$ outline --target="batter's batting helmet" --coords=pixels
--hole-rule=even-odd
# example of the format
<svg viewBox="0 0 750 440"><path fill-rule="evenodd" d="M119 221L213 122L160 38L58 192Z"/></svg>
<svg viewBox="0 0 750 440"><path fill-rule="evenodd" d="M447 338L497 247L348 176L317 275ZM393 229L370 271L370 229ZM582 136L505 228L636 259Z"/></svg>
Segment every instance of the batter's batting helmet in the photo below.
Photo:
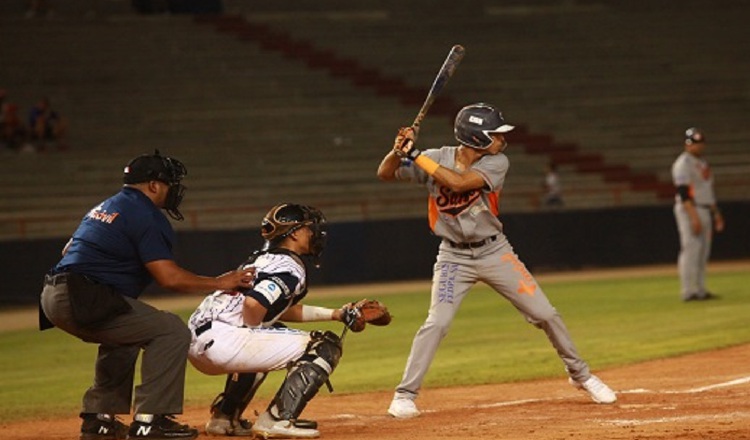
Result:
<svg viewBox="0 0 750 440"><path fill-rule="evenodd" d="M685 144L688 145L699 143L705 143L705 137L703 132L700 128L692 127L687 129L685 133Z"/></svg>
<svg viewBox="0 0 750 440"><path fill-rule="evenodd" d="M477 103L462 108L457 115L454 126L454 131L456 139L463 144L472 147L480 149L488 148L492 142L491 133L505 133L514 129L514 126L506 124L501 112L491 105L483 103Z"/></svg>
<svg viewBox="0 0 750 440"><path fill-rule="evenodd" d="M313 237L311 241L311 254L317 258L321 255L326 243L326 238L327 234L324 228L326 220L321 211L314 207L303 205L287 203L282 203L275 206L267 213L263 219L261 227L261 235L266 241L266 247L271 248L275 247L285 238L295 231L305 226L309 226L313 233Z"/></svg>

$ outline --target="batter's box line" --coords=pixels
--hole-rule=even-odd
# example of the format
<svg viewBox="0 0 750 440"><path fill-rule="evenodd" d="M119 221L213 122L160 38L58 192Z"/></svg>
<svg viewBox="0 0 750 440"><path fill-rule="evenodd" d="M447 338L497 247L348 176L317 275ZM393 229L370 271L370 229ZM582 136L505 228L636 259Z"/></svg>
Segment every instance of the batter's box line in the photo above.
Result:
<svg viewBox="0 0 750 440"><path fill-rule="evenodd" d="M645 389L636 389L619 391L618 394L643 394L647 393L660 394L693 394L698 393L745 384L750 382L750 376L736 379L730 381L713 384L701 387L684 390L671 390L657 391Z"/></svg>
<svg viewBox="0 0 750 440"><path fill-rule="evenodd" d="M692 394L750 383L750 376L725 382L684 390L673 390L657 391L645 389L637 389L616 391L616 394ZM627 425L653 423L663 423L674 421L694 419L719 418L723 419L732 415L746 417L750 417L750 413L746 412L737 412L729 415L707 416L691 416L666 418L647 420L598 420L598 423L614 425ZM543 398L533 398L483 404L469 406L469 408L483 409L514 406L536 403L567 400L571 399L570 395L565 397ZM342 413L331 416L335 420L348 420L379 419L385 417L384 415L368 416L346 413ZM419 411L423 414L434 413L439 411L432 409Z"/></svg>
<svg viewBox="0 0 750 440"><path fill-rule="evenodd" d="M688 422L695 422L709 420L721 421L726 420L736 421L737 419L750 418L750 412L733 412L727 413L708 415L710 414L682 416L665 417L649 419L596 419L594 421L602 425L621 426L634 426L654 424L665 423Z"/></svg>

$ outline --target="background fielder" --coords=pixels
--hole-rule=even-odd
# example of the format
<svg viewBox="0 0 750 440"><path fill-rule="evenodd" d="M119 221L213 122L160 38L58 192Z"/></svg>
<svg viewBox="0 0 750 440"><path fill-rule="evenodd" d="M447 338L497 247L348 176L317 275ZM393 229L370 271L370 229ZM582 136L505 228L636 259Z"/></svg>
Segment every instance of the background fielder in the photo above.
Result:
<svg viewBox="0 0 750 440"><path fill-rule="evenodd" d="M676 191L674 210L681 246L678 259L678 268L681 285L681 297L683 301L705 300L717 297L705 288L705 275L711 248L713 231L721 232L724 228L724 219L717 205L713 187L713 175L708 164L702 157L706 146L704 133L700 129L692 127L685 131L684 152L678 156L672 167L672 176Z"/></svg>
<svg viewBox="0 0 750 440"><path fill-rule="evenodd" d="M515 128L507 124L498 110L490 105L480 103L465 107L458 113L455 123L455 135L461 146L447 146L422 152L414 147L414 131L410 128L400 128L393 150L386 155L378 168L378 178L388 181L395 180L410 181L426 186L429 193L429 224L434 234L442 238L434 270L430 306L427 319L416 334L403 376L388 411L394 417L402 418L418 416L419 412L414 402L441 340L445 337L462 301L477 281L485 282L513 304L528 321L544 331L563 362L573 385L587 391L597 403L610 403L617 400L614 392L589 371L588 365L581 359L559 314L549 302L541 288L519 259L503 232L502 223L498 220L500 195L509 165L508 159L503 153L507 145L503 134Z"/></svg>

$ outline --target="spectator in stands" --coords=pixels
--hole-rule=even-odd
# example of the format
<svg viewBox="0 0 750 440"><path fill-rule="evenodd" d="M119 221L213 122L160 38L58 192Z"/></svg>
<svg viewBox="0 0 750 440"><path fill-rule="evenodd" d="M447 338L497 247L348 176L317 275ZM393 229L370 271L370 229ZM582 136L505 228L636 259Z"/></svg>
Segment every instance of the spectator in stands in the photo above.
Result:
<svg viewBox="0 0 750 440"><path fill-rule="evenodd" d="M52 12L48 7L46 0L29 0L28 5L28 9L26 13L26 17L28 18L43 17L48 15Z"/></svg>
<svg viewBox="0 0 750 440"><path fill-rule="evenodd" d="M543 205L547 207L561 207L564 205L562 197L562 188L559 175L557 171L557 165L553 162L549 162L546 168L544 183L545 194L543 200Z"/></svg>
<svg viewBox="0 0 750 440"><path fill-rule="evenodd" d="M713 232L722 232L725 226L722 214L718 207L713 186L713 177L709 165L702 156L706 145L703 131L693 127L685 131L684 150L673 163L672 176L676 191L674 210L681 246L678 259L678 268L681 285L681 297L684 302L714 299L718 297L708 291L705 285L705 275L711 248Z"/></svg>
<svg viewBox="0 0 750 440"><path fill-rule="evenodd" d="M7 102L0 103L0 144L3 146L15 151L21 150L26 144L28 132L27 128L19 116L18 107L15 103Z"/></svg>
<svg viewBox="0 0 750 440"><path fill-rule="evenodd" d="M36 106L31 109L28 122L31 133L31 139L38 151L44 151L47 146L47 142L51 142L55 143L58 150L64 150L68 148L65 140L67 132L67 121L56 111L52 109L50 101L47 97L43 97Z"/></svg>

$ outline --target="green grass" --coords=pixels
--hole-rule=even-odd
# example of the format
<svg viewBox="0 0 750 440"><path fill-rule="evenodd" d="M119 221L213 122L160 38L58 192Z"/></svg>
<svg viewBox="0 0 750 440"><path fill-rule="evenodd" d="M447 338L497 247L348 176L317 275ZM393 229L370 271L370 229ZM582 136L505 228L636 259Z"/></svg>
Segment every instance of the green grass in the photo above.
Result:
<svg viewBox="0 0 750 440"><path fill-rule="evenodd" d="M716 301L683 304L679 300L676 276L657 276L585 281L546 282L543 288L564 319L580 352L594 370L750 342L747 321L750 311L750 275L739 271L710 274L710 287L723 297ZM425 387L434 387L518 381L547 377L564 377L563 367L542 332L524 321L510 304L481 283L467 297L427 376ZM58 330L41 332L29 330L0 333L0 420L26 419L40 413L50 416L75 414L79 410L81 396L91 381L97 346L83 343ZM336 393L353 393L392 389L399 381L414 334L426 316L430 293L424 291L382 296L396 318L389 327L370 327L364 333L347 335L342 360L332 379ZM223 386L224 377L201 375L189 365L186 383L186 405L207 405ZM283 372L271 374L259 393L259 397L271 397L283 378ZM353 298L322 299L316 302L314 289L308 302L336 307ZM339 333L342 327L337 323L301 324L304 329L329 329ZM179 314L185 319L192 310L180 310Z"/></svg>

